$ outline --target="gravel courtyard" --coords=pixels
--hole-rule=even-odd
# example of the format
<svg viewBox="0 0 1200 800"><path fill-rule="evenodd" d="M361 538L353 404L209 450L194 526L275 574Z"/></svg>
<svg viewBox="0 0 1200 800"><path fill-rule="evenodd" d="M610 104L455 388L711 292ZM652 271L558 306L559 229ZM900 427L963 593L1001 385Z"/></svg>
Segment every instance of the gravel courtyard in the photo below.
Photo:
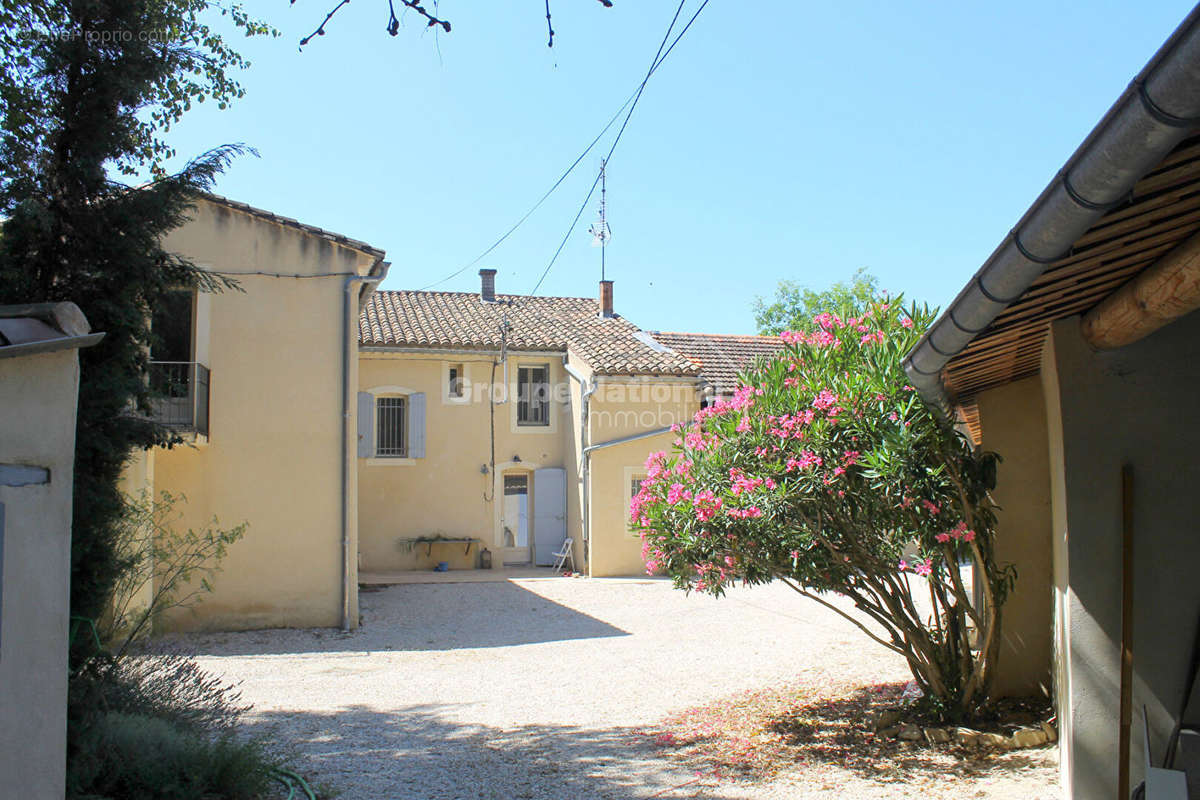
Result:
<svg viewBox="0 0 1200 800"><path fill-rule="evenodd" d="M534 579L489 583L399 585L362 594L363 627L349 635L322 629L190 635L181 641L199 652L202 666L238 684L253 707L249 726L297 754L295 765L314 783L340 791L342 800L406 800L420 798L636 798L931 797L928 787L881 784L825 763L815 775L801 770L767 784L749 785L704 774L660 756L644 733L669 713L740 692L797 682L818 687L860 685L906 678L901 660L872 644L844 619L780 585L735 590L722 600L680 593L663 580ZM1036 799L1056 797L1046 784L1048 750L1040 759L1013 765L998 785L986 776L968 787L953 779L953 796Z"/></svg>

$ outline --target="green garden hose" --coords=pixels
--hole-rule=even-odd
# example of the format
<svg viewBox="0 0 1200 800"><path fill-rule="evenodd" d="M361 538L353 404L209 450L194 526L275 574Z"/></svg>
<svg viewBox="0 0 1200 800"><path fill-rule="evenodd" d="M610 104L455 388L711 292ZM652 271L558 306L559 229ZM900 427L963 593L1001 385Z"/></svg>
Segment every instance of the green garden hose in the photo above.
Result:
<svg viewBox="0 0 1200 800"><path fill-rule="evenodd" d="M307 800L317 800L316 794L302 777L296 773L286 769L280 768L273 768L270 775L277 781L287 787L289 791L286 800L294 800L298 788L303 792Z"/></svg>

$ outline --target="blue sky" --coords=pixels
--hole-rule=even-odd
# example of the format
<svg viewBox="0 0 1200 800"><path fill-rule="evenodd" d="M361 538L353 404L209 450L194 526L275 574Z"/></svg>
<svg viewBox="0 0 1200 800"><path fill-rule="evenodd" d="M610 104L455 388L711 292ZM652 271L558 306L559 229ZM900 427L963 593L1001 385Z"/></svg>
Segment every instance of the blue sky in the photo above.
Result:
<svg viewBox="0 0 1200 800"><path fill-rule="evenodd" d="M921 2L757 3L714 0L650 81L609 166L608 276L615 281L616 310L647 329L753 333L752 300L770 295L781 278L819 289L866 266L891 290L943 307L989 254L1146 61L1191 8L1186 2ZM547 49L543 4L441 2L454 31L434 36L409 12L397 38L385 34L386 0L360 0L343 8L321 36L299 53L295 44L318 24L333 0L273 3L269 18L282 37L236 42L254 65L240 76L248 95L227 111L200 106L169 134L170 141L184 156L226 142L245 142L262 154L236 163L217 185L222 194L361 239L386 250L394 266L384 288L421 288L468 264L523 215L587 145L639 84L676 8L676 0L615 0L611 10L592 0L553 0L555 47ZM475 291L479 266L495 267L500 292L527 293L534 287L574 217L616 132L616 125L557 192L497 250L440 289ZM538 293L593 296L600 276L599 255L586 231L596 214L594 198ZM687 0L685 19L701 3Z"/></svg>

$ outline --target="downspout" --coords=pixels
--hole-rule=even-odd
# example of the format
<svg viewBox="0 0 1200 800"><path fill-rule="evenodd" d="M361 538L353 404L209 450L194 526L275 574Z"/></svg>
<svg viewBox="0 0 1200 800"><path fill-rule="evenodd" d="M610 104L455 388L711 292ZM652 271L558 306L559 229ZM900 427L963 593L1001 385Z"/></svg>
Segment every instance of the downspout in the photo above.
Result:
<svg viewBox="0 0 1200 800"><path fill-rule="evenodd" d="M1200 124L1200 7L1193 10L1114 104L1005 239L904 359L905 372L925 400L948 413L950 402L941 378L943 368L1031 286L1048 267L1068 254L1073 244L1109 210L1125 202L1133 186Z"/></svg>
<svg viewBox="0 0 1200 800"><path fill-rule="evenodd" d="M343 327L342 417L341 533L342 555L342 605L341 622L343 631L351 630L352 559L350 535L351 527L349 489L351 482L351 470L355 468L356 460L350 453L352 413L352 390L351 383L352 359L357 357L357 329L352 333L351 324L358 316L362 302L369 290L385 279L391 264L379 258L365 276L351 275L344 280ZM357 285L357 297L351 292Z"/></svg>
<svg viewBox="0 0 1200 800"><path fill-rule="evenodd" d="M590 500L589 483L590 451L587 444L588 419L590 398L597 388L596 380L585 381L584 376L568 364L566 354L563 358L564 371L572 378L579 382L581 390L581 418L579 436L580 454L581 452L580 471L582 486L581 513L581 529L584 563L588 565L590 544L589 533L589 504Z"/></svg>

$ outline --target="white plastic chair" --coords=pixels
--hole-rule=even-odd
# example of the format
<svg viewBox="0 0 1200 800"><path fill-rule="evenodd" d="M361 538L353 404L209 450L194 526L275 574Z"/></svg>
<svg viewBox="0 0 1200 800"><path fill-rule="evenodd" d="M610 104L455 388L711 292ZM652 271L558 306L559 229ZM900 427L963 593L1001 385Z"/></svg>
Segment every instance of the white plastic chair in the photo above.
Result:
<svg viewBox="0 0 1200 800"><path fill-rule="evenodd" d="M554 570L561 570L567 560L570 560L571 566L571 571L575 571L572 548L573 541L572 537L566 537L560 549L551 556L557 559Z"/></svg>

